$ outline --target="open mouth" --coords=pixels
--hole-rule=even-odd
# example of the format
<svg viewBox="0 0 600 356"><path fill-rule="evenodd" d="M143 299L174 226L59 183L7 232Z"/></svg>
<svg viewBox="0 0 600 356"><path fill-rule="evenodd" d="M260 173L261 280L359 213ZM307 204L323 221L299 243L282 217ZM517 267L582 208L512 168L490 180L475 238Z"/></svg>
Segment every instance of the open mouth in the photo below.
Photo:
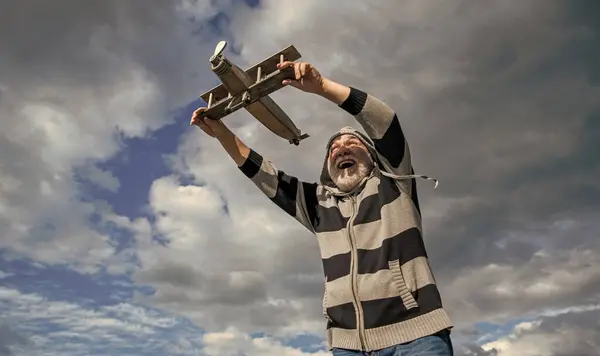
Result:
<svg viewBox="0 0 600 356"><path fill-rule="evenodd" d="M356 163L353 159L344 159L337 164L338 169L345 169L353 167Z"/></svg>

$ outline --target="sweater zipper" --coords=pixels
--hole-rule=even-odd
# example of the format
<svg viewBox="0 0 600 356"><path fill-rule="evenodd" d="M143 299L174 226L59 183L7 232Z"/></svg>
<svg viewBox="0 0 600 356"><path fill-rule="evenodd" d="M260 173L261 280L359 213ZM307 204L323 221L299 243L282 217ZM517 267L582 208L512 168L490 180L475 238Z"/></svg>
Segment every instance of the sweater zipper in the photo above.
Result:
<svg viewBox="0 0 600 356"><path fill-rule="evenodd" d="M351 247L351 286L354 305L357 311L357 325L361 349L366 350L364 338L363 311L358 296L358 288L357 277L358 273L357 254L357 250L352 227L356 213L355 208L356 204L354 196L351 196L352 212L347 224L348 237Z"/></svg>

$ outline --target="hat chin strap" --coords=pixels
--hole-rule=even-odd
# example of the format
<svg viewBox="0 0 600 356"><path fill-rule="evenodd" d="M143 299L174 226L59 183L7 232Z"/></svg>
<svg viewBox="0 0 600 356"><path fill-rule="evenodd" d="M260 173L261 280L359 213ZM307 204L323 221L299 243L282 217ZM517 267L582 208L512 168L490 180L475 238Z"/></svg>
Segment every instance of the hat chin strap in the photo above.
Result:
<svg viewBox="0 0 600 356"><path fill-rule="evenodd" d="M439 183L437 179L430 177L426 175L417 175L413 174L409 175L397 175L381 170L381 174L387 177L397 180L407 180L416 178L420 178L434 181L434 189L437 188Z"/></svg>

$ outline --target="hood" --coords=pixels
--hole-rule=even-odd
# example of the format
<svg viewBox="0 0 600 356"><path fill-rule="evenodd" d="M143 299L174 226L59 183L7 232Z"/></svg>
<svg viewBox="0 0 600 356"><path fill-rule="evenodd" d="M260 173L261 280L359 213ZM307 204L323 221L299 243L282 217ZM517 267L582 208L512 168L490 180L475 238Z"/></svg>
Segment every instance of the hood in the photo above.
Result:
<svg viewBox="0 0 600 356"><path fill-rule="evenodd" d="M335 195L347 195L353 192L346 193L339 190L334 183L328 171L328 162L329 150L334 140L338 137L345 134L349 134L353 135L362 141L362 142L367 148L374 161L374 170L380 166L376 149L372 140L368 136L349 126L346 126L330 137L325 148L325 155L319 182L330 192ZM359 187L363 185L360 183Z"/></svg>
<svg viewBox="0 0 600 356"><path fill-rule="evenodd" d="M343 128L333 135L331 136L326 145L325 156L320 177L320 182L323 187L332 194L336 196L345 196L353 194L362 188L368 177L363 180L352 192L343 192L337 188L329 174L327 167L328 155L329 150L332 143L336 138L344 134L350 134L355 136L362 141L367 148L374 162L374 168L369 177L376 173L394 179L401 190L405 189L399 182L417 178L421 178L426 180L430 180L434 182L434 188L437 188L438 184L438 180L430 176L417 174L399 175L392 173L391 167L386 167L380 160L374 144L372 140L368 136L349 126Z"/></svg>

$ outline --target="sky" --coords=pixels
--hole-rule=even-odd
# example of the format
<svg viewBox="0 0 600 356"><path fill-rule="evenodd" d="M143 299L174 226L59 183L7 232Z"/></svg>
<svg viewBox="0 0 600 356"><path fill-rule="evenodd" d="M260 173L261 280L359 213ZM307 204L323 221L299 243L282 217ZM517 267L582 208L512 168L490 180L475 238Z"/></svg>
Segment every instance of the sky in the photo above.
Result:
<svg viewBox="0 0 600 356"><path fill-rule="evenodd" d="M0 356L89 355L326 356L322 310L323 278L316 239L259 192L214 140L188 124L191 111L204 104L198 96L218 83L207 62L218 40L228 40L226 56L245 69L291 43L328 78L367 91L396 109L411 148L415 171L440 179L438 189L419 182L425 241L443 301L455 325L452 334L457 356L584 356L600 354L600 149L600 3L594 0L532 0L528 1L422 0L325 1L315 0L147 0L82 2L77 0L3 0L0 20ZM271 95L309 137L297 147L274 135L242 110L224 120L241 139L287 173L309 182L317 179L328 137L344 125L359 126L352 117L322 98L287 87Z"/></svg>

